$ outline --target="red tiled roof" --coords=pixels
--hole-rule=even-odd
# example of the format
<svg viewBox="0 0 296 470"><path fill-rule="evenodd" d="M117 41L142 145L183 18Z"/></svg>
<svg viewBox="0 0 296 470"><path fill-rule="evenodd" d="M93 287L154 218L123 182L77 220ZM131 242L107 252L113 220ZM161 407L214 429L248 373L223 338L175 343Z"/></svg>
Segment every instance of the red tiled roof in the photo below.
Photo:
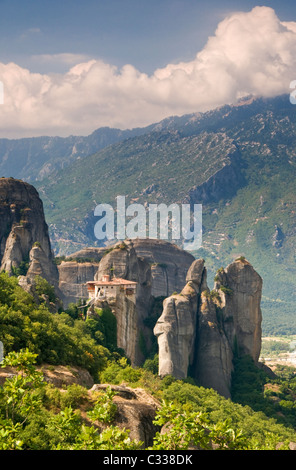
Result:
<svg viewBox="0 0 296 470"><path fill-rule="evenodd" d="M112 280L108 281L91 281L87 282L87 284L92 285L137 285L137 282L131 281L125 279L119 278L113 278Z"/></svg>

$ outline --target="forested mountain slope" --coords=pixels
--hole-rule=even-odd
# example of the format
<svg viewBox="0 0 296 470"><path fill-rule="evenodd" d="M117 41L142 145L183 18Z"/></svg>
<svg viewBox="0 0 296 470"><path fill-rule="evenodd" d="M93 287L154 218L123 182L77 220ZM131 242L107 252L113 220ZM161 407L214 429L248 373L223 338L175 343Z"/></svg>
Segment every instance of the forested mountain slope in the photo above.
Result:
<svg viewBox="0 0 296 470"><path fill-rule="evenodd" d="M155 126L153 131L109 146L99 152L79 160L37 185L44 203L53 245L58 254L74 252L82 246L99 244L94 235L94 224L97 219L92 215L96 205L103 202L115 205L116 195L125 195L127 205L131 202L168 204L187 202L203 204L203 246L195 256L205 258L211 272L226 264L227 260L243 255L254 265L264 280L263 300L264 326L270 332L295 333L295 257L296 211L295 182L296 160L295 155L296 109L289 101L288 95L271 99L253 99L205 113L169 118Z"/></svg>

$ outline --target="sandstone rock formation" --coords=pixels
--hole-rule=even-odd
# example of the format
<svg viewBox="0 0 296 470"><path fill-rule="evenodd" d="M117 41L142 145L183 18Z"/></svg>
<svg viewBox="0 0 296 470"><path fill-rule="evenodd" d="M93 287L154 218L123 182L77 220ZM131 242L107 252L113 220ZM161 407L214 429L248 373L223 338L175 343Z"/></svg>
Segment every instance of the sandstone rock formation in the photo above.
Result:
<svg viewBox="0 0 296 470"><path fill-rule="evenodd" d="M52 285L58 288L58 271L53 261L53 257L48 232L48 227L45 220L42 202L35 188L27 183L11 178L0 178L0 270L12 274L22 267L24 271L27 270L26 276L32 281L37 274L43 277Z"/></svg>
<svg viewBox="0 0 296 470"><path fill-rule="evenodd" d="M220 270L217 274L214 290L218 291L221 301L220 307L223 313L223 317L224 329L232 350L238 349L237 353L244 354L248 354L257 362L260 356L262 329L261 331L262 315L260 306L262 291L262 279L249 262L242 257L229 265L225 270Z"/></svg>
<svg viewBox="0 0 296 470"><path fill-rule="evenodd" d="M137 288L136 305L123 298L116 302L109 305L117 317L117 329L118 347L122 348L131 360L133 365L140 365L144 357L138 342L145 338L149 349L151 332L145 324L145 320L149 315L154 299L161 297L166 297L177 290L181 290L184 285L187 272L194 258L191 254L170 243L161 240L138 239L119 242L110 248L86 248L69 256L70 260L65 260L58 266L59 274L59 284L65 308L70 302L76 302L80 299L88 299L86 282L96 280L100 280L105 274L138 282ZM87 262L77 262L82 260L87 260Z"/></svg>
<svg viewBox="0 0 296 470"><path fill-rule="evenodd" d="M100 280L103 275L107 274L137 282L136 304L133 306L126 301L116 306L118 347L122 347L126 352L133 365L140 365L144 358L143 352L140 347L140 339L149 343L149 336L150 332L145 325L145 320L148 316L154 299L158 297L165 297L184 285L186 273L194 258L191 254L170 243L158 240L142 239L126 240L117 244L107 253L101 259L95 279Z"/></svg>
<svg viewBox="0 0 296 470"><path fill-rule="evenodd" d="M222 395L228 398L230 397L230 392L233 354L228 340L217 316L217 305L214 300L210 298L208 290L201 293L197 324L195 349L192 355L192 374L198 383L207 388L212 388Z"/></svg>
<svg viewBox="0 0 296 470"><path fill-rule="evenodd" d="M162 376L169 374L179 378L186 378L189 364L193 351L195 340L196 324L197 318L198 300L201 287L204 283L204 260L197 260L192 263L186 279L187 283L181 293L172 295L163 301L163 312L154 329L154 334L158 337L159 353L159 374Z"/></svg>
<svg viewBox="0 0 296 470"><path fill-rule="evenodd" d="M173 295L163 301L163 312L154 329L154 333L157 337L159 348L159 375L164 376L169 374L179 378L186 378L189 370L191 374L200 385L214 389L227 398L230 397L232 362L234 354L248 354L257 362L259 358L261 346L261 326L262 318L260 306L262 287L262 279L246 259L240 258L217 273L214 289L210 293L206 281L206 270L203 259L194 261L188 272L186 285L179 295Z"/></svg>
<svg viewBox="0 0 296 470"><path fill-rule="evenodd" d="M152 301L151 287L152 281L150 264L144 259L138 257L133 245L133 240L126 240L125 242L119 243L112 248L102 259L99 264L98 270L95 276L95 280L100 280L105 274L110 275L116 278L121 278L137 282L136 299L135 303L131 302L128 298L120 298L120 302L108 303L115 315L117 320L117 346L123 349L133 365L140 365L144 358L139 346L140 334L145 335L145 330L144 319L148 316Z"/></svg>
<svg viewBox="0 0 296 470"><path fill-rule="evenodd" d="M67 256L66 259L67 260L71 261L72 260L88 261L99 262L102 258L108 249L108 247L87 247L82 249Z"/></svg>
<svg viewBox="0 0 296 470"><path fill-rule="evenodd" d="M153 297L169 296L172 292L179 291L183 288L187 272L190 266L194 260L194 256L190 253L169 242L161 240L143 239L135 239L132 243L138 257L142 258L148 262L151 267L152 285L152 289L151 293Z"/></svg>
<svg viewBox="0 0 296 470"><path fill-rule="evenodd" d="M151 294L154 298L159 297L166 297L175 291L179 291L183 288L185 281L187 272L194 258L191 254L171 243L162 240L142 239L137 239L133 240L126 240L125 243L128 247L132 246L138 259L148 263L151 271ZM105 264L104 257L111 252L112 263L118 276L128 275L125 271L125 259L118 260L118 252L114 251L114 247L122 245L121 241L112 247L106 248L98 248L92 247L83 249L68 256L58 267L60 284L60 288L63 294L64 305L66 306L71 302L76 302L80 299L88 297L86 286L86 282L94 280L96 274L99 268L98 263ZM119 270L119 263L123 267ZM88 260L85 262L79 262L82 260Z"/></svg>
<svg viewBox="0 0 296 470"><path fill-rule="evenodd" d="M85 262L81 263L74 260L72 261L64 261L58 266L59 280L59 288L62 294L63 305L66 309L70 303L75 303L81 300L88 299L87 282L94 280L98 269L98 262Z"/></svg>

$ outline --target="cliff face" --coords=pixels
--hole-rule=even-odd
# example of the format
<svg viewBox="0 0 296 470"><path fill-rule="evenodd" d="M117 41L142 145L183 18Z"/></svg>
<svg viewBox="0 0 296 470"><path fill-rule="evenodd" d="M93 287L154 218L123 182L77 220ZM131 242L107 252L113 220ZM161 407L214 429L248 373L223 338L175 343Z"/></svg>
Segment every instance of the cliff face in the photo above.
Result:
<svg viewBox="0 0 296 470"><path fill-rule="evenodd" d="M65 308L71 303L75 303L80 300L88 299L88 294L86 282L94 280L94 279L98 269L98 263L94 262L89 262L81 263L74 260L72 261L65 261L58 265L59 281L59 287L62 294L63 303Z"/></svg>
<svg viewBox="0 0 296 470"><path fill-rule="evenodd" d="M238 349L238 353L250 355L256 363L259 358L261 347L261 331L262 316L260 304L262 292L262 279L247 260L242 258L231 264L224 270L217 273L215 287L221 299L220 307L223 313L224 325L225 332L232 349Z"/></svg>
<svg viewBox="0 0 296 470"><path fill-rule="evenodd" d="M151 268L152 286L151 294L155 297L168 296L175 291L180 291L183 287L187 272L194 259L193 255L186 251L171 243L160 240L142 239L134 239L133 244L134 248L138 257L142 258L149 263Z"/></svg>
<svg viewBox="0 0 296 470"><path fill-rule="evenodd" d="M239 188L243 186L245 183L239 162L241 156L236 148L229 155L227 161L224 162L224 166L219 170L210 176L205 182L190 189L184 201L191 204L198 203L206 204L210 202L216 201L233 197Z"/></svg>
<svg viewBox="0 0 296 470"><path fill-rule="evenodd" d="M36 275L40 275L45 278L48 282L56 287L58 286L58 272L53 260L48 232L48 227L45 220L42 202L35 188L27 183L11 178L0 178L0 271L4 270L10 274L22 266L28 267L26 276L29 280L33 280Z"/></svg>
<svg viewBox="0 0 296 470"><path fill-rule="evenodd" d="M112 273L114 277L122 278L137 282L136 304L131 305L126 301L116 305L117 329L118 346L129 352L128 356L133 365L140 365L144 357L143 353L140 347L140 342L144 337L149 348L149 338L150 332L145 325L145 320L148 316L154 299L159 296L165 297L180 288L180 284L184 284L186 272L193 260L193 256L174 245L162 241L144 239L146 240L127 240L123 243L119 243L101 259L95 279L100 280L103 275Z"/></svg>
<svg viewBox="0 0 296 470"><path fill-rule="evenodd" d="M164 301L162 315L158 320L153 332L157 336L159 348L159 372L160 376L172 375L178 378L186 378L190 368L190 373L200 385L214 389L226 397L230 397L232 362L234 354L250 354L256 363L259 359L261 344L261 324L262 318L260 306L262 287L262 279L245 259L238 259L224 270L217 273L215 287L211 293L208 288L206 281L206 271L203 260L194 261L188 272L186 285L180 294L171 296Z"/></svg>
<svg viewBox="0 0 296 470"><path fill-rule="evenodd" d="M186 279L187 283L180 294L174 294L163 301L163 312L154 329L154 333L158 339L160 361L159 362L159 374L162 376L169 374L179 378L186 378L188 369L189 363L194 353L194 347L197 317L196 313L198 308L198 295L204 283L204 277L205 273L203 260L197 260L191 265Z"/></svg>
<svg viewBox="0 0 296 470"><path fill-rule="evenodd" d="M222 395L228 398L230 397L230 392L233 354L230 344L220 323L217 317L217 306L213 300L207 296L208 291L201 293L197 324L195 349L192 358L192 373L198 383L205 387L212 388Z"/></svg>

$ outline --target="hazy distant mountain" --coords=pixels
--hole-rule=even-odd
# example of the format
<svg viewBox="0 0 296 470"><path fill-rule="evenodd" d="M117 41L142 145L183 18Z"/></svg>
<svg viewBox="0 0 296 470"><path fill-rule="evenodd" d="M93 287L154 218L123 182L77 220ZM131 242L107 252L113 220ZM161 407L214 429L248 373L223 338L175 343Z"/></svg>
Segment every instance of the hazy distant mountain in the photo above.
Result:
<svg viewBox="0 0 296 470"><path fill-rule="evenodd" d="M0 176L21 178L32 183L35 181L40 180L66 167L71 163L115 143L125 139L146 133L151 127L144 129L123 130L105 127L96 130L88 136L50 137L50 136L15 139L0 139Z"/></svg>

